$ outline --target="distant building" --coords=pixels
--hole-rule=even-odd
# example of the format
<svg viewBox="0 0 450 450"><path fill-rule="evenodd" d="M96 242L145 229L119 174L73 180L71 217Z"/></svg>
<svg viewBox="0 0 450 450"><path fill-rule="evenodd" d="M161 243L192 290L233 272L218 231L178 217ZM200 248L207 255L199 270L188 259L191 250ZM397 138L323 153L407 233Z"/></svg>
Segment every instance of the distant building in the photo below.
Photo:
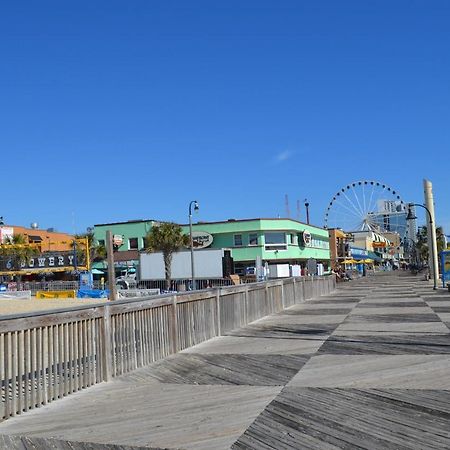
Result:
<svg viewBox="0 0 450 450"><path fill-rule="evenodd" d="M74 237L72 234L56 232L52 229L44 230L36 228L30 228L14 225L2 225L0 228L0 244L4 244L11 243L15 236L22 235L27 243L37 245L41 251L65 251L71 249L73 246L73 241Z"/></svg>
<svg viewBox="0 0 450 450"><path fill-rule="evenodd" d="M86 240L76 240L74 236L67 233L56 232L52 229L44 230L37 228L37 225L30 228L14 225L2 224L0 228L0 277L10 278L18 275L24 280L32 280L38 277L51 276L59 279L64 278L67 274L76 270L85 270L88 265L86 254ZM22 237L19 242L18 236Z"/></svg>
<svg viewBox="0 0 450 450"><path fill-rule="evenodd" d="M378 228L379 232L390 232L397 233L400 237L402 243L406 237L415 241L416 241L417 226L416 219L410 220L406 220L408 212L404 207L401 202L397 201L379 200L377 206L377 212L369 213L370 222L373 228ZM411 210L415 216L415 209L412 205Z"/></svg>

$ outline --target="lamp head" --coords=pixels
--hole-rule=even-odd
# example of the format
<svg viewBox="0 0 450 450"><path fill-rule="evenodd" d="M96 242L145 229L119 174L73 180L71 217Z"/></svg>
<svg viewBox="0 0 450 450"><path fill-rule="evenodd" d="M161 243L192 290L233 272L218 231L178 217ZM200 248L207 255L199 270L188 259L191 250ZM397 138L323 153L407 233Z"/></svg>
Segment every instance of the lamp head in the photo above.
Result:
<svg viewBox="0 0 450 450"><path fill-rule="evenodd" d="M199 210L199 205L197 201L195 201L194 206L194 212L198 212Z"/></svg>
<svg viewBox="0 0 450 450"><path fill-rule="evenodd" d="M413 213L411 207L413 205L409 204L408 205L408 213L406 219L407 221L412 220L418 219L417 218Z"/></svg>

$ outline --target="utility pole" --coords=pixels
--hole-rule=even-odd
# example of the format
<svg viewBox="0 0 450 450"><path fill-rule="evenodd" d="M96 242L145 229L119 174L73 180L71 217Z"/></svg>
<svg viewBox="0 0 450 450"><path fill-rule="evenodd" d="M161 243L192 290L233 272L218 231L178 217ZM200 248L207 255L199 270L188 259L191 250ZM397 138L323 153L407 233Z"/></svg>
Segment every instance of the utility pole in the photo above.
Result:
<svg viewBox="0 0 450 450"><path fill-rule="evenodd" d="M290 218L290 212L289 203L288 194L285 194L285 203L286 217L289 218Z"/></svg>
<svg viewBox="0 0 450 450"><path fill-rule="evenodd" d="M117 294L115 280L114 256L113 251L113 245L112 234L110 230L106 230L106 248L107 252L108 274L108 285L110 294L109 295L109 301L113 301L117 299Z"/></svg>
<svg viewBox="0 0 450 450"><path fill-rule="evenodd" d="M436 225L435 216L433 195L432 190L432 185L431 181L424 179L423 181L424 189L425 205L429 212L429 216L427 216L427 230L428 246L431 251L429 253L429 266L432 270L433 281L435 290L438 283L439 277L438 257L436 237Z"/></svg>

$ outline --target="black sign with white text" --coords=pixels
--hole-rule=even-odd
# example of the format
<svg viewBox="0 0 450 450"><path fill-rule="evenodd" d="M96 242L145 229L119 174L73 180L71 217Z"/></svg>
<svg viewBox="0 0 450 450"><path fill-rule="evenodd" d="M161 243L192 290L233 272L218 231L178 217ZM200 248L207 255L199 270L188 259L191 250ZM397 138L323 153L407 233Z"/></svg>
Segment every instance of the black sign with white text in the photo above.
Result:
<svg viewBox="0 0 450 450"><path fill-rule="evenodd" d="M23 257L16 255L12 256L0 255L0 271L35 270L43 269L62 268L66 267L71 268L75 266L76 259L74 252L62 252L60 253L44 254L28 257Z"/></svg>

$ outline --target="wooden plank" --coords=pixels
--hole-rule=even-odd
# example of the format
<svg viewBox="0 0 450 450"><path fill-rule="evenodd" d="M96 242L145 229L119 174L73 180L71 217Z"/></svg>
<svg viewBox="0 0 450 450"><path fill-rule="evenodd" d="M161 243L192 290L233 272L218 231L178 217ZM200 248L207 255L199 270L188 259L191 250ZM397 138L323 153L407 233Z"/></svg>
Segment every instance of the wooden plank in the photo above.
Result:
<svg viewBox="0 0 450 450"><path fill-rule="evenodd" d="M40 349L41 357L41 361L42 383L42 404L45 405L49 402L49 381L48 372L49 368L48 361L48 355L47 351L48 347L48 326L41 329L42 338L41 343L41 351Z"/></svg>
<svg viewBox="0 0 450 450"><path fill-rule="evenodd" d="M9 418L11 414L10 383L10 355L11 337L11 333L3 333L3 343L4 379L3 383L4 387L4 405L5 403L4 412L4 417Z"/></svg>
<svg viewBox="0 0 450 450"><path fill-rule="evenodd" d="M64 352L63 347L64 349L63 332L63 324L57 324L58 336L58 363L59 385L59 398L64 398L64 380L65 376L64 357Z"/></svg>
<svg viewBox="0 0 450 450"><path fill-rule="evenodd" d="M36 340L37 328L32 328L30 336L30 363L31 381L31 393L30 398L31 402L30 406L32 410L38 405L37 396L37 390L36 381L37 376L36 363Z"/></svg>
<svg viewBox="0 0 450 450"><path fill-rule="evenodd" d="M11 335L11 393L12 397L11 402L11 417L15 416L17 412L17 405L18 389L20 388L19 377L17 372L18 368L18 332L12 332Z"/></svg>
<svg viewBox="0 0 450 450"><path fill-rule="evenodd" d="M101 351L101 358L103 370L103 381L110 381L112 377L116 370L116 360L113 356L112 352L115 347L115 337L116 331L115 324L112 324L109 305L104 307L103 313L102 328L102 334L101 338L102 342Z"/></svg>
<svg viewBox="0 0 450 450"><path fill-rule="evenodd" d="M38 327L36 330L35 356L36 360L36 402L38 407L42 406L43 400L43 387L42 380L43 382L42 365L42 327Z"/></svg>
<svg viewBox="0 0 450 450"><path fill-rule="evenodd" d="M24 341L24 330L18 332L18 406L17 410L20 415L24 410L24 403L25 405L24 394L25 389L24 387L26 382L25 379L26 374L25 371L25 363L24 358L25 360Z"/></svg>

